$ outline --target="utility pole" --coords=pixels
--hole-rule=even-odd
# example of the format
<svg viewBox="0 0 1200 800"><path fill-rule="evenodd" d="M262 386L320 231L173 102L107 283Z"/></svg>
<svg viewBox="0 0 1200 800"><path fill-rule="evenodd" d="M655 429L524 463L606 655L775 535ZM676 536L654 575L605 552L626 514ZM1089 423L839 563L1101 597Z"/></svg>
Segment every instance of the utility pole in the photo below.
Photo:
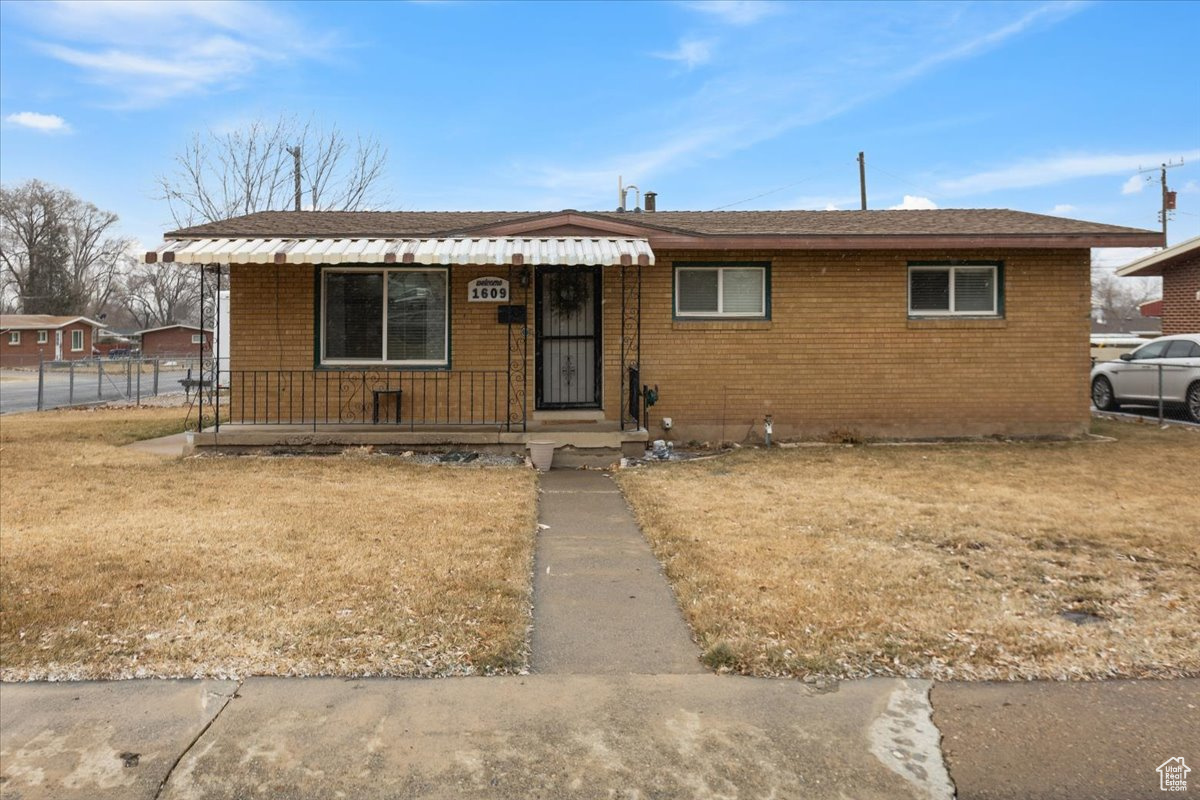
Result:
<svg viewBox="0 0 1200 800"><path fill-rule="evenodd" d="M301 147L298 145L293 148L286 148L287 152L294 157L294 185L295 211L302 211L301 165Z"/></svg>
<svg viewBox="0 0 1200 800"><path fill-rule="evenodd" d="M1164 243L1164 247L1168 244L1166 242L1169 212L1176 210L1176 191L1169 190L1167 182L1167 170L1184 164L1182 157L1179 162L1166 162L1155 168L1139 169L1139 174L1156 172L1160 172L1161 194L1161 205L1160 218ZM1148 175L1146 180L1152 180Z"/></svg>
<svg viewBox="0 0 1200 800"><path fill-rule="evenodd" d="M865 169L865 153L860 151L857 158L859 169L860 184L861 210L867 210L867 195Z"/></svg>

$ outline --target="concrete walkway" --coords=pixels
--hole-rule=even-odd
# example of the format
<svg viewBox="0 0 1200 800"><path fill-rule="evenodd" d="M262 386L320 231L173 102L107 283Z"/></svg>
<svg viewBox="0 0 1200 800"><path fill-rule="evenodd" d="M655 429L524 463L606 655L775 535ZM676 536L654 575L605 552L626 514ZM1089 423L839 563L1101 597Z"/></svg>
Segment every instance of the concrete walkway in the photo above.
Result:
<svg viewBox="0 0 1200 800"><path fill-rule="evenodd" d="M535 564L531 668L535 673L604 675L625 674L702 673L698 651L662 571L616 485L607 473L589 470L553 470L541 476L540 529Z"/></svg>
<svg viewBox="0 0 1200 800"><path fill-rule="evenodd" d="M132 442L124 447L128 449L157 456L175 458L181 457L187 442L187 433L178 433L166 436Z"/></svg>

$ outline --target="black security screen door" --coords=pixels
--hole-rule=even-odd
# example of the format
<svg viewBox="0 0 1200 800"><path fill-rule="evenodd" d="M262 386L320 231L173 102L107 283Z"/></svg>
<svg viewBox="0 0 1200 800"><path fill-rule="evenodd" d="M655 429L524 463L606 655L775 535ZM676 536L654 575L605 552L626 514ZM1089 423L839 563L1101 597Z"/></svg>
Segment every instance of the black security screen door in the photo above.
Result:
<svg viewBox="0 0 1200 800"><path fill-rule="evenodd" d="M538 409L599 408L601 404L601 273L599 267L540 267L536 274L536 395Z"/></svg>

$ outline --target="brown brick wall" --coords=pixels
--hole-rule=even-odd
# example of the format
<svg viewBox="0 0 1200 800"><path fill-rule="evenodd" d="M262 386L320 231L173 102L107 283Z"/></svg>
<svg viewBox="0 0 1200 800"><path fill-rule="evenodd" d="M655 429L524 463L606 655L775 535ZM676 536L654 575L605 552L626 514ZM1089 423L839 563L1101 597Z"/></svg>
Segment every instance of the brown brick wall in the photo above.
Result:
<svg viewBox="0 0 1200 800"><path fill-rule="evenodd" d="M1163 278L1163 300L1162 323L1164 335L1200 332L1200 257L1196 257L1185 263L1174 266L1165 271Z"/></svg>
<svg viewBox="0 0 1200 800"><path fill-rule="evenodd" d="M234 416L259 421L286 416L307 422L316 414L318 421L336 422L340 412L347 421L358 421L373 414L372 388L402 389L402 420L433 419L449 424L504 420L510 413L507 378L508 356L508 326L497 322L497 303L468 303L467 283L478 276L508 277L507 267L452 267L450 273L450 371L439 369L388 372L365 369L339 374L332 370L315 370L315 274L313 266L233 265L230 271L230 364L235 384L231 391ZM381 416L390 417L394 410L391 398L381 398ZM533 371L532 334L527 350L531 386ZM514 273L513 291L518 304L523 294ZM529 317L532 321L532 290L528 291ZM257 374L238 375L243 370L261 371Z"/></svg>
<svg viewBox="0 0 1200 800"><path fill-rule="evenodd" d="M193 343L191 338L200 332L186 328L170 328L162 330L149 332L141 336L141 356L148 358L153 358L167 356L194 356L199 353L200 345ZM204 350L206 354L211 354L212 341L212 333L204 332Z"/></svg>
<svg viewBox="0 0 1200 800"><path fill-rule="evenodd" d="M772 414L776 436L821 436L840 429L866 435L1075 434L1088 424L1089 251L1085 250L1005 252L947 252L657 253L658 266L644 272L643 381L660 386L660 401L651 411L651 435L659 434L661 417L673 417L676 439L743 440L748 434L761 435L763 416ZM771 261L772 318L771 322L673 322L671 310L672 261ZM951 259L1004 261L1005 313L1003 320L909 320L907 314L907 262Z"/></svg>
<svg viewBox="0 0 1200 800"><path fill-rule="evenodd" d="M17 345L9 345L9 334L7 330L0 333L0 360L7 366L37 366L40 360L51 361L55 359L56 351L55 341L56 329L47 328L47 341L43 344L37 344L38 329L21 330L21 342ZM94 344L95 328L80 321L62 328L63 341L62 346L62 361L77 360L91 358ZM83 349L79 351L71 351L72 332L76 330L82 330L84 339Z"/></svg>
<svg viewBox="0 0 1200 800"><path fill-rule="evenodd" d="M659 388L661 400L650 412L650 434L679 440L732 440L761 436L763 415L773 415L776 437L822 436L838 429L864 435L1068 434L1083 431L1088 421L1089 251L1076 249L1003 252L658 252L656 266L642 268L642 380ZM314 380L314 280L312 267L236 264L231 270L231 368L310 371L306 378L260 378L258 415L303 404L323 414L329 374ZM466 282L481 275L508 275L504 267L451 267L451 372L405 373L405 418L420 401L446 408L451 423L470 403L456 400L470 371L507 369L507 327L496 322L496 305L466 303ZM672 320L673 261L770 261L772 320L765 322L697 322ZM1001 320L909 320L907 314L907 262L952 259L1005 261L1005 317ZM604 272L604 407L607 418L617 420L621 406L621 272L615 267ZM508 394L504 376L475 375L476 385L498 396L488 411L503 416ZM534 339L530 331L526 362L528 411L534 411ZM674 429L666 435L660 425L663 416L673 417ZM361 413L370 414L370 398L360 393ZM370 373L367 382L388 381L383 373ZM533 321L532 289L527 316ZM277 383L264 392L261 380ZM295 380L310 381L299 390Z"/></svg>

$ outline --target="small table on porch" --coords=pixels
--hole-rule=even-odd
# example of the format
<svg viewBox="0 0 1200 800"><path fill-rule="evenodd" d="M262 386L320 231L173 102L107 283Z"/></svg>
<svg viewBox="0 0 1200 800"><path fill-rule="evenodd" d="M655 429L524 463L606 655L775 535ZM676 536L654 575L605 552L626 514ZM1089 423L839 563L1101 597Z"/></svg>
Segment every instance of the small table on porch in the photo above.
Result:
<svg viewBox="0 0 1200 800"><path fill-rule="evenodd" d="M394 389L373 389L373 424L379 424L380 400L381 396L390 396L394 398L394 421L397 425L401 423L401 400L402 390L398 388Z"/></svg>

